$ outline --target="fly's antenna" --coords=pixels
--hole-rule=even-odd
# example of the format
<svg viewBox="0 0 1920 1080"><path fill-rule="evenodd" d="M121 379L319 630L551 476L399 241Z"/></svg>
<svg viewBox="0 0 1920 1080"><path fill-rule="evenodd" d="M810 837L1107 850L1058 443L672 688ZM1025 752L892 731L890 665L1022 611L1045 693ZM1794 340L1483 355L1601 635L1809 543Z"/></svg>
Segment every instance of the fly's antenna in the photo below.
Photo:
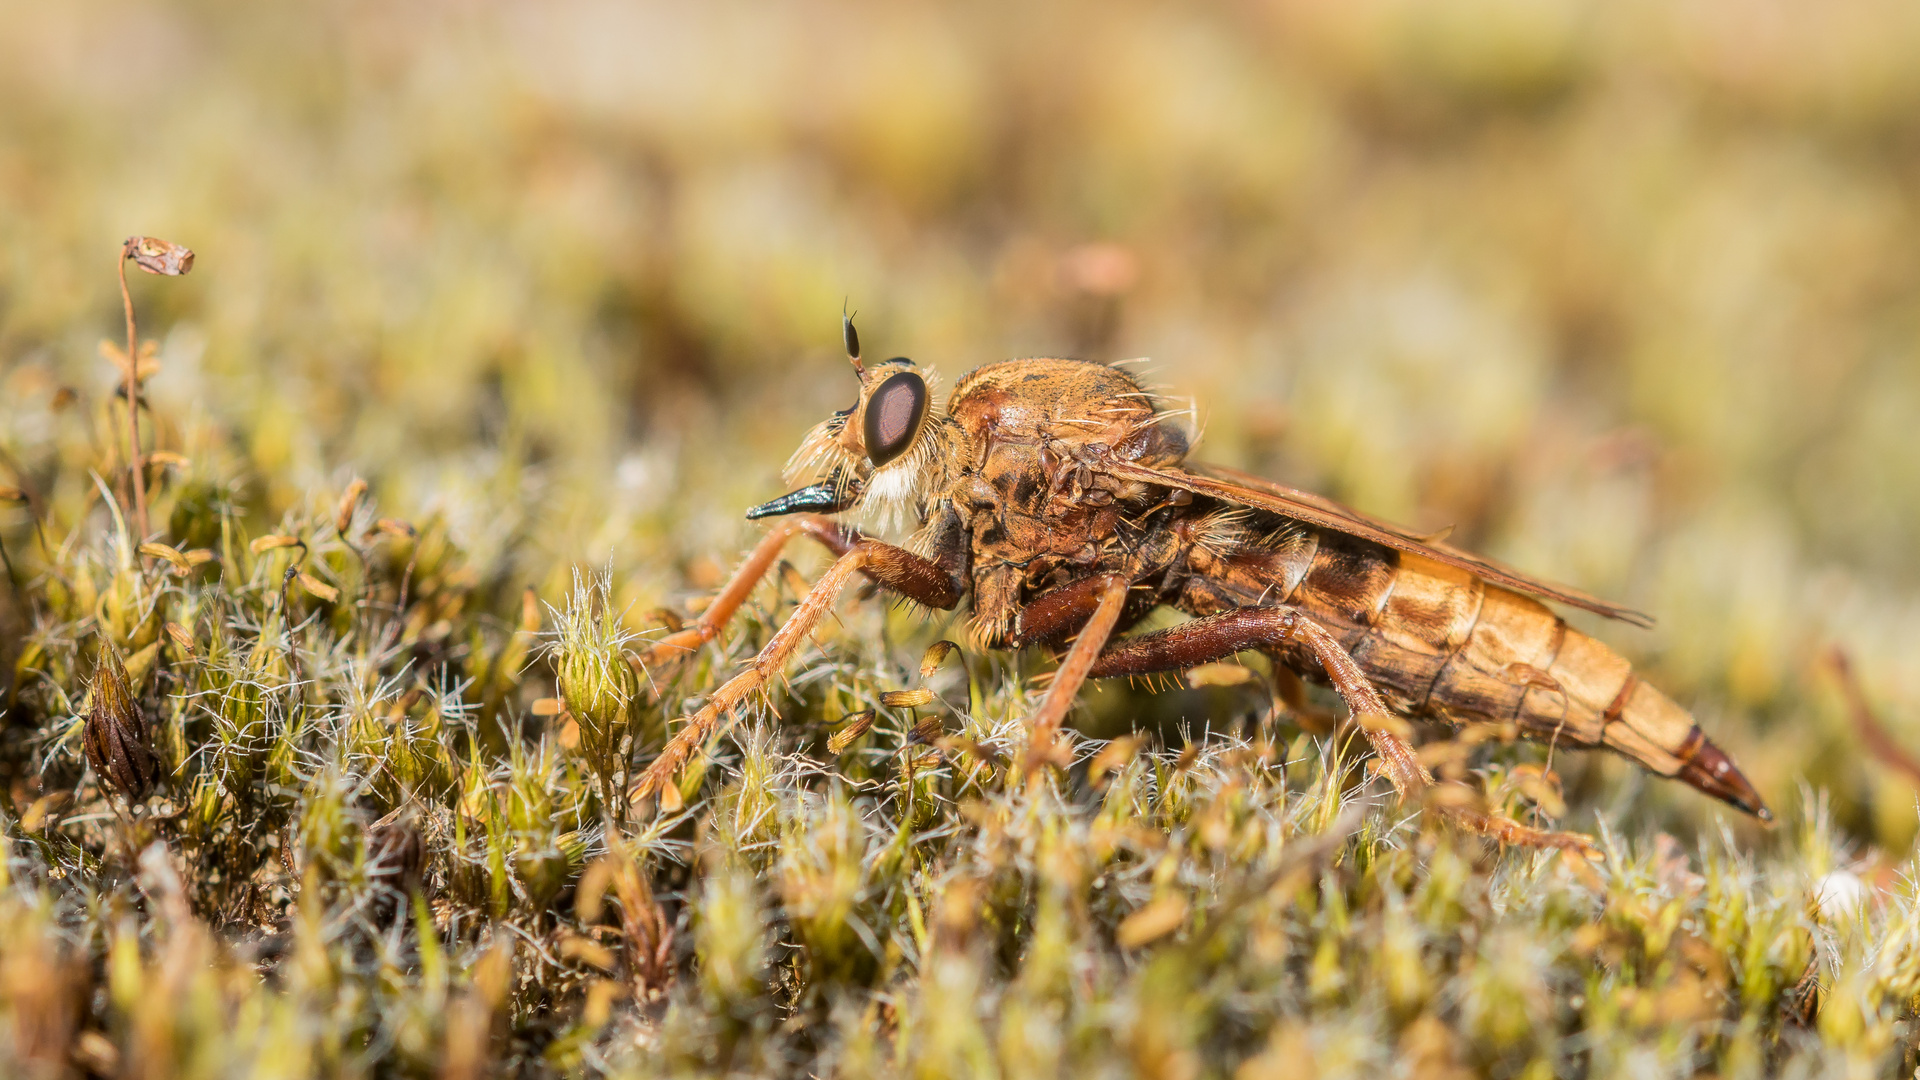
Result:
<svg viewBox="0 0 1920 1080"><path fill-rule="evenodd" d="M852 318L858 313L848 311L843 301L843 339L848 358L857 373L864 382L866 373L861 361L861 348L857 331Z"/></svg>

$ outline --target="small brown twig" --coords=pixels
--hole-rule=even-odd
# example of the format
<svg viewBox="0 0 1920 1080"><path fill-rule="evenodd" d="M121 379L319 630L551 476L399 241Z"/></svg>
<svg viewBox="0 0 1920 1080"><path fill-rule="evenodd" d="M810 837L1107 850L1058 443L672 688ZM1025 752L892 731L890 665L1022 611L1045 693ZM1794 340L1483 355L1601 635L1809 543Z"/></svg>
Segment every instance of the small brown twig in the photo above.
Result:
<svg viewBox="0 0 1920 1080"><path fill-rule="evenodd" d="M1888 731L1867 700L1845 651L1840 646L1832 646L1826 656L1826 662L1833 670L1855 726L1862 740L1875 757L1904 776L1916 786L1920 786L1920 759L1900 745Z"/></svg>

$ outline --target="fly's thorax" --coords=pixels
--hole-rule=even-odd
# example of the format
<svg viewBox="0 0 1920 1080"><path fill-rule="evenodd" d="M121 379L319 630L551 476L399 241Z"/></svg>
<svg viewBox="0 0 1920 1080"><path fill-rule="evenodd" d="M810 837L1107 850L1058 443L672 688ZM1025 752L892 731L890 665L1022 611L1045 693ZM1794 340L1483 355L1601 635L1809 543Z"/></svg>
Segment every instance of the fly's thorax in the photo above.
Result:
<svg viewBox="0 0 1920 1080"><path fill-rule="evenodd" d="M1142 452L1141 434L1164 423L1170 414L1160 412L1156 397L1124 369L1093 362L1055 358L1029 358L986 365L964 376L955 388L947 411L965 432L975 453L984 455L1003 444L1066 440L1099 443L1109 447L1129 446L1129 457ZM1178 440L1184 453L1185 439Z"/></svg>

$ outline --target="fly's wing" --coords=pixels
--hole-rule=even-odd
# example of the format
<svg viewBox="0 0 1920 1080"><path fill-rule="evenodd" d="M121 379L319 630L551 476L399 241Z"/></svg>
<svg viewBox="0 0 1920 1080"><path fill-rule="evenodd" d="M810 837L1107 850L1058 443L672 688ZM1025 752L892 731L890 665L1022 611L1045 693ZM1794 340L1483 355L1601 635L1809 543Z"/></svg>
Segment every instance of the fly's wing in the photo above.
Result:
<svg viewBox="0 0 1920 1080"><path fill-rule="evenodd" d="M1330 499L1225 467L1197 464L1189 468L1149 467L1110 458L1103 466L1116 477L1174 488L1279 514L1314 526L1340 532L1462 569L1498 586L1575 606L1646 628L1654 623L1650 616L1569 587L1531 577L1440 543L1430 542L1395 525L1351 509Z"/></svg>

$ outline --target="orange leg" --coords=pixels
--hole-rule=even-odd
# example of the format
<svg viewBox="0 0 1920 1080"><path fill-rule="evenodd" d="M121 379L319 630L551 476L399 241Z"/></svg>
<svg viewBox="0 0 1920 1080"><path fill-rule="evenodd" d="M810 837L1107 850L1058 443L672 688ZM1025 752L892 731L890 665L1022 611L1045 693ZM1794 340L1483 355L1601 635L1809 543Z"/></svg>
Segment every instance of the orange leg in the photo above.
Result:
<svg viewBox="0 0 1920 1080"><path fill-rule="evenodd" d="M1075 701L1079 690L1118 623L1127 599L1130 583L1119 575L1102 575L1092 587L1098 602L1057 671L1039 709L1028 722L1035 763L1051 751L1058 730Z"/></svg>
<svg viewBox="0 0 1920 1080"><path fill-rule="evenodd" d="M1225 658L1243 650L1297 639L1307 645L1363 730L1395 788L1403 796L1413 795L1432 783L1432 777L1422 768L1410 747L1390 731L1365 723L1364 717L1390 715L1387 706L1356 661L1323 627L1299 610L1285 607L1257 607L1231 610L1118 643L1090 666L1093 677L1142 674L1185 668Z"/></svg>
<svg viewBox="0 0 1920 1080"><path fill-rule="evenodd" d="M774 564L788 541L801 534L812 536L843 557L858 541L858 535L838 526L828 519L813 514L784 519L774 525L738 568L725 586L691 626L660 639L642 657L642 665L648 667L676 662L691 657L700 647L714 640Z"/></svg>
<svg viewBox="0 0 1920 1080"><path fill-rule="evenodd" d="M704 707L689 718L643 775L638 792L641 797L652 795L666 785L699 745L719 727L722 716L731 716L753 695L779 674L797 649L830 610L851 577L861 572L887 587L931 607L951 608L961 599L958 586L943 568L901 548L867 538L858 538L808 592L800 604L746 669L719 688ZM779 551L770 539L759 546L722 598L727 597L744 574L760 559L763 572ZM817 536L801 522L801 529Z"/></svg>
<svg viewBox="0 0 1920 1080"><path fill-rule="evenodd" d="M1391 715L1386 704L1354 658L1320 624L1296 608L1239 608L1117 643L1090 666L1091 677L1135 675L1188 667L1225 658L1243 650L1297 639L1309 648L1370 742L1388 778L1402 797L1420 794L1434 781L1405 742L1383 726L1366 723L1366 717ZM1466 829L1508 845L1568 849L1589 855L1594 850L1589 839L1578 834L1538 830L1505 817L1435 798L1428 807Z"/></svg>

